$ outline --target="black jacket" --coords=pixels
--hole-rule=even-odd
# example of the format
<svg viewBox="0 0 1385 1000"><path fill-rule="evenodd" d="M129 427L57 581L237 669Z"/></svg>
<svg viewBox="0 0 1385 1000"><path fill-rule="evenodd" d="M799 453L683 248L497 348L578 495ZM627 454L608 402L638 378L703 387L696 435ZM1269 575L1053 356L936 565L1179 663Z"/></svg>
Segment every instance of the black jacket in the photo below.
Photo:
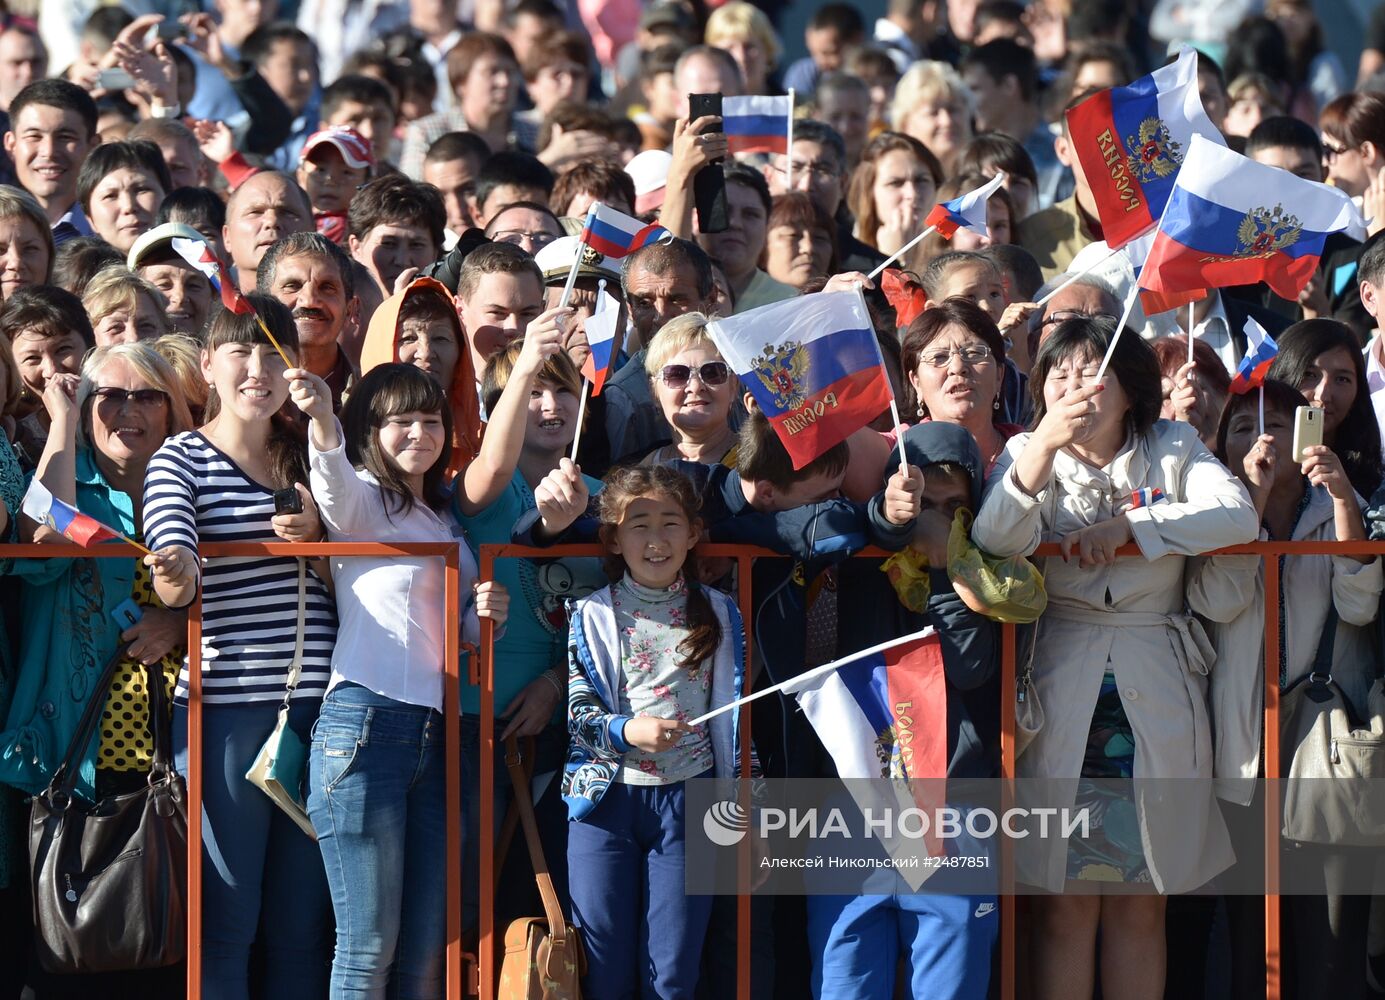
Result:
<svg viewBox="0 0 1385 1000"><path fill-rule="evenodd" d="M957 595L945 567L930 571L931 590L925 613L911 612L899 601L878 560L855 559L842 568L838 597L838 646L844 651L864 648L932 625L941 639L947 695L948 778L990 778L999 772L999 626L970 609ZM930 422L913 426L905 433L904 444L909 463L924 468L944 461L968 470L971 480L973 512L978 508L984 476L982 461L972 435L958 425Z"/></svg>

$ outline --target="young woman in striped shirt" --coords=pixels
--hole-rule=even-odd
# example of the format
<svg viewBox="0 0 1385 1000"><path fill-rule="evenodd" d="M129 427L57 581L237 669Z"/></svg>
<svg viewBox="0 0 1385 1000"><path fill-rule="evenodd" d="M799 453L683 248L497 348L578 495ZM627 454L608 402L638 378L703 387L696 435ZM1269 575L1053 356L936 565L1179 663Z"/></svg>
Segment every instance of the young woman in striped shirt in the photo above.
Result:
<svg viewBox="0 0 1385 1000"><path fill-rule="evenodd" d="M202 357L202 371L211 388L203 427L168 439L150 461L145 481L145 527L155 590L170 608L182 608L202 596L203 812L203 997L207 1000L249 1000L247 970L251 946L262 927L266 951L266 997L298 999L325 994L332 933L332 911L320 853L311 838L244 777L274 727L296 655L303 670L291 702L290 723L306 742L328 683L337 625L334 603L322 578L307 561L290 557L217 558L201 563L199 543L317 540L323 533L309 490L306 439L295 410L289 406L285 364L252 315L222 311L213 322ZM267 297L250 295L251 305L292 358L297 352L296 330L289 309ZM174 723L177 764L186 773L188 672L185 664L176 689ZM276 514L275 491L293 489L301 497L304 514Z"/></svg>

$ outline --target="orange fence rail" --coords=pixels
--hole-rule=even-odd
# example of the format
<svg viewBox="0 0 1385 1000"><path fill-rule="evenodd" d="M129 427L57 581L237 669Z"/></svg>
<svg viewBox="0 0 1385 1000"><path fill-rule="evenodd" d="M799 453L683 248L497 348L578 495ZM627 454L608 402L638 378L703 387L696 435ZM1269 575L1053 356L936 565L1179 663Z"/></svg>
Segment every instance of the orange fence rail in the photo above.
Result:
<svg viewBox="0 0 1385 1000"><path fill-rule="evenodd" d="M461 603L458 548L454 543L211 543L199 546L202 558L255 557L440 557L445 564L444 714L447 814L447 922L446 997L452 1000L468 995L495 996L494 857L494 639L492 622L483 620L480 654L471 660L470 682L481 687L480 804L480 938L474 976L465 976L461 920L461 824L459 623ZM189 803L187 997L201 1000L201 914L202 830L200 821L202 772L201 617L199 599L188 607L188 651L190 680L187 784ZM1265 561L1265 778L1279 776L1278 602L1267 599L1280 589L1279 555L1385 555L1385 542L1259 542L1219 550L1219 554L1257 555ZM1012 703L1016 674L1015 626L1002 628L1001 691L1001 777L1012 780L1015 773L1015 723ZM0 558L133 558L139 554L125 545L0 544ZM495 559L602 555L601 546L590 544L532 548L510 545L481 545L480 580L493 579ZM734 558L738 568L738 602L744 610L752 607L751 564L755 558L786 558L769 550L737 545L702 545L699 554ZM1006 1000L1015 998L1015 896L1008 893L1001 898L1000 995ZM1266 1000L1279 1000L1281 993L1279 896L1266 896ZM750 1000L750 895L744 892L738 898L737 998ZM1265 805L1267 886L1278 886L1279 851L1278 790L1269 780ZM1013 871L1008 846L1002 843L1002 886L1013 888ZM741 715L742 747L750 747L750 706ZM745 650L747 677L751 666L753 630L747 629ZM1061 556L1056 545L1041 545L1034 557ZM749 858L741 855L742 884L748 884ZM878 558L888 553L867 548L855 557ZM1138 548L1130 544L1119 551L1119 556L1140 556Z"/></svg>

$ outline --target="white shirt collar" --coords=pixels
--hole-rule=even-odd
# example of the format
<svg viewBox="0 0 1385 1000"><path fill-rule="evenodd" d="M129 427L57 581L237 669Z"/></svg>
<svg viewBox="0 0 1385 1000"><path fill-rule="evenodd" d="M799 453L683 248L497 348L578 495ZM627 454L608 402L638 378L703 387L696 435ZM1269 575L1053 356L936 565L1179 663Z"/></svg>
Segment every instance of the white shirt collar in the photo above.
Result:
<svg viewBox="0 0 1385 1000"><path fill-rule="evenodd" d="M1237 355L1237 351L1220 290L1213 289L1209 292L1213 297L1213 304L1204 318L1194 328L1194 336L1207 342L1219 356L1228 372L1234 374L1240 359Z"/></svg>

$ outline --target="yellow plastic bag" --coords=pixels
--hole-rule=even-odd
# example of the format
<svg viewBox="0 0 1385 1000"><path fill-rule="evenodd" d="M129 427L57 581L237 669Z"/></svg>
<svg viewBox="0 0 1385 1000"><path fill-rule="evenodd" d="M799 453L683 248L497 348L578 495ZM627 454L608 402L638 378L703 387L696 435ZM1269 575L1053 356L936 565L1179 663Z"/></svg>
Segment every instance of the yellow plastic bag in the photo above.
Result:
<svg viewBox="0 0 1385 1000"><path fill-rule="evenodd" d="M986 554L971 543L969 533L973 518L970 510L960 509L954 519L948 541L948 571L959 594L979 613L1003 623L1025 624L1035 622L1046 608L1047 597L1042 575L1027 559L1018 556L999 558Z"/></svg>
<svg viewBox="0 0 1385 1000"><path fill-rule="evenodd" d="M925 610L931 591L927 555L910 547L906 548L890 556L881 567L895 590L900 602L911 611L922 614Z"/></svg>
<svg viewBox="0 0 1385 1000"><path fill-rule="evenodd" d="M949 533L947 571L957 593L972 610L1000 622L1023 624L1035 621L1046 607L1047 599L1042 576L1032 564L1022 557L997 558L987 555L971 543L969 533L973 518L970 510L960 509L955 516ZM911 547L891 555L882 566L901 603L915 613L924 613L931 591L927 555Z"/></svg>

